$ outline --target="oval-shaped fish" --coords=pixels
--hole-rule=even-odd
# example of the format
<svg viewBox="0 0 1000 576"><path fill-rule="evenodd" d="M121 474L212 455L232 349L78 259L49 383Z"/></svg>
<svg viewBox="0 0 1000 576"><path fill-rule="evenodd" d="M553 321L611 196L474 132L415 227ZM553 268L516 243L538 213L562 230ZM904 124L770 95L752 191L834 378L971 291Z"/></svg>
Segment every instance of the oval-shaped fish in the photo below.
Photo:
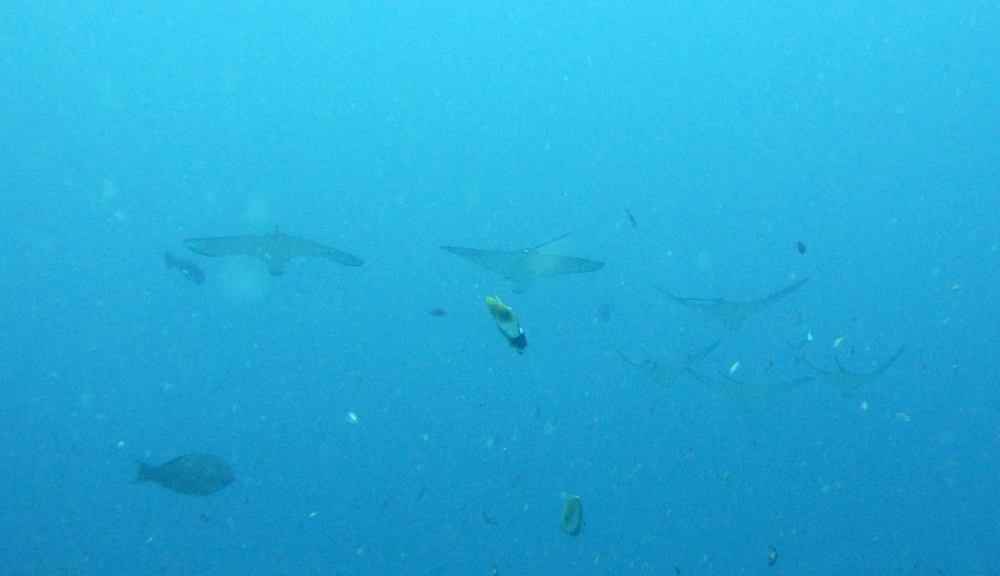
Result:
<svg viewBox="0 0 1000 576"><path fill-rule="evenodd" d="M171 269L175 268L180 270L182 274L195 284L202 284L205 280L205 275L203 270L193 262L186 260L175 258L168 250L164 255L167 268Z"/></svg>
<svg viewBox="0 0 1000 576"><path fill-rule="evenodd" d="M236 479L232 470L224 461L215 456L207 454L189 454L175 459L156 467L143 462L137 462L138 468L136 477L132 483L140 483L151 481L176 492L193 495L208 495L217 492L232 483Z"/></svg>
<svg viewBox="0 0 1000 576"><path fill-rule="evenodd" d="M497 326L500 331L508 341L511 347L515 348L518 353L522 354L527 345L526 337L522 329L520 328L517 316L513 313L511 308L503 304L497 296L486 298L486 303L491 314Z"/></svg>
<svg viewBox="0 0 1000 576"><path fill-rule="evenodd" d="M574 495L566 495L562 515L562 522L561 527L564 532L572 536L577 536L581 533L583 526L582 505L579 497Z"/></svg>

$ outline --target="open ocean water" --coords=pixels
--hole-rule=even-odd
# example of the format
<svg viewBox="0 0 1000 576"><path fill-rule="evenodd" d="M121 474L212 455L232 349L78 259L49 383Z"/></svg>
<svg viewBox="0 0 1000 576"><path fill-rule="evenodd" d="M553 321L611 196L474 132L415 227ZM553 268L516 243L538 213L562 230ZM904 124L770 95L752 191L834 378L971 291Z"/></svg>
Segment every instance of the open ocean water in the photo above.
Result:
<svg viewBox="0 0 1000 576"><path fill-rule="evenodd" d="M1000 574L1000 344L1000 5L994 2L733 1L594 2L398 2L7 0L0 9L0 574L14 575L563 575ZM362 267L316 258L293 258L279 277L253 256L205 256L185 247L185 239L248 236L251 252L276 228L364 259ZM501 275L439 248L443 245L505 252L515 263L542 253L605 262L597 271L538 279L518 295ZM236 480L211 495L188 495L151 483L133 484L138 460L157 466L186 454L210 454L231 468ZM495 295L513 309L529 343L522 356L497 329L483 299ZM572 494L582 503L583 531L562 530L564 501ZM204 282L164 264L167 251L204 273ZM789 294L765 298L808 277ZM179 478L201 490L201 476Z"/></svg>

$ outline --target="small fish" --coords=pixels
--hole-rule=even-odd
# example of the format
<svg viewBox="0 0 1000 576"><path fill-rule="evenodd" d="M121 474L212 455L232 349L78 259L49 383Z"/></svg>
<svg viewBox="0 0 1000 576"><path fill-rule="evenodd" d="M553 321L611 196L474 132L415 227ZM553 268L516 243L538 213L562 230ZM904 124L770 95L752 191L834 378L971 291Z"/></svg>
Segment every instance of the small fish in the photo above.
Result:
<svg viewBox="0 0 1000 576"><path fill-rule="evenodd" d="M441 318L446 316L448 312L445 308L437 307L429 311L429 315L436 318Z"/></svg>
<svg viewBox="0 0 1000 576"><path fill-rule="evenodd" d="M526 337L523 330L520 328L517 316L513 313L511 308L503 304L498 297L486 297L486 303L491 314L499 330L508 341L511 347L515 348L518 354L522 354L527 345Z"/></svg>
<svg viewBox="0 0 1000 576"><path fill-rule="evenodd" d="M232 483L235 479L232 469L219 458L206 454L190 454L177 458L159 466L153 466L143 462L137 462L137 474L132 483L140 483L151 481L176 492L192 495L208 495L217 492Z"/></svg>
<svg viewBox="0 0 1000 576"><path fill-rule="evenodd" d="M561 526L563 532L572 536L578 536L582 532L583 526L582 505L579 497L574 495L565 495Z"/></svg>
<svg viewBox="0 0 1000 576"><path fill-rule="evenodd" d="M800 241L798 242L797 243L797 248L799 253L801 254L805 254L807 250L807 246L802 242Z"/></svg>
<svg viewBox="0 0 1000 576"><path fill-rule="evenodd" d="M186 260L175 258L168 250L164 255L167 268L170 269L177 268L192 282L196 284L202 284L205 280L205 275L203 270L193 262Z"/></svg>
<svg viewBox="0 0 1000 576"><path fill-rule="evenodd" d="M626 212L629 218L630 223L634 230L637 228L637 222L633 215L632 214L627 208Z"/></svg>
<svg viewBox="0 0 1000 576"><path fill-rule="evenodd" d="M771 546L771 551L768 557L768 566L774 566L778 559L778 554L775 548Z"/></svg>

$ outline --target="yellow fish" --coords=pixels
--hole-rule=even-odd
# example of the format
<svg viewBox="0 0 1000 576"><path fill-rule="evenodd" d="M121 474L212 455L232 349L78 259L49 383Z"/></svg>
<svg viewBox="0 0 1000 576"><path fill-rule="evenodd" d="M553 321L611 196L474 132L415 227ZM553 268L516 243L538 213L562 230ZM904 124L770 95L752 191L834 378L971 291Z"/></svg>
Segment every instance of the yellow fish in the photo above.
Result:
<svg viewBox="0 0 1000 576"><path fill-rule="evenodd" d="M522 354L527 345L525 334L519 325L518 318L513 312L511 308L503 304L497 296L493 296L485 299L488 308L497 326L500 331L508 341L511 347L515 348L518 353Z"/></svg>

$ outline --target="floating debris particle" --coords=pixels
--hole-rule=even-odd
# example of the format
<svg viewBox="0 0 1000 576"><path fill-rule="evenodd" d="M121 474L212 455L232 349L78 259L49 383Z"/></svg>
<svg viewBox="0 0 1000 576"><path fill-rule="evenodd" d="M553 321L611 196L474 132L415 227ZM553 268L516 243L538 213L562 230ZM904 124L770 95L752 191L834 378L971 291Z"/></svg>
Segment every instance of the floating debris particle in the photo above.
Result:
<svg viewBox="0 0 1000 576"><path fill-rule="evenodd" d="M448 312L445 308L441 307L436 307L429 311L429 315L436 318L442 318L446 316Z"/></svg>

